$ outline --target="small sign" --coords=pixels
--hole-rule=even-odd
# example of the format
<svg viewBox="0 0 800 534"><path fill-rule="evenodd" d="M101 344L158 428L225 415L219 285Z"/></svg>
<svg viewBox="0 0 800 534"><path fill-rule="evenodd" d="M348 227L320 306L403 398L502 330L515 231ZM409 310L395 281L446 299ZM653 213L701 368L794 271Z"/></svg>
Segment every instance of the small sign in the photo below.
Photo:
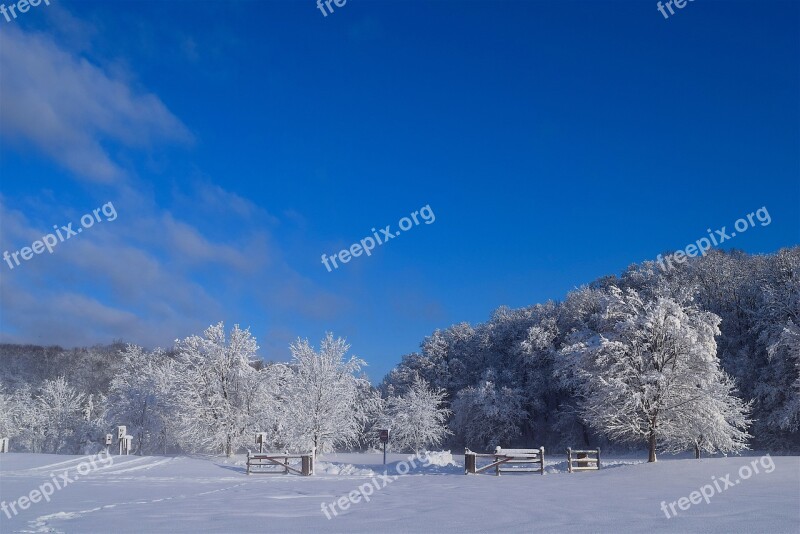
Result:
<svg viewBox="0 0 800 534"><path fill-rule="evenodd" d="M379 431L380 437L380 441L385 444L388 443L389 437L389 429L380 429Z"/></svg>
<svg viewBox="0 0 800 534"><path fill-rule="evenodd" d="M266 433L264 432L259 432L261 433L256 433L255 438L255 443L260 445L261 444L265 444L266 442Z"/></svg>
<svg viewBox="0 0 800 534"><path fill-rule="evenodd" d="M118 430L117 437L118 440L123 440L125 437L127 432L126 431L126 426L118 426L117 429Z"/></svg>
<svg viewBox="0 0 800 534"><path fill-rule="evenodd" d="M113 435L111 434L106 434L105 439L105 443L107 446L112 445L113 441Z"/></svg>

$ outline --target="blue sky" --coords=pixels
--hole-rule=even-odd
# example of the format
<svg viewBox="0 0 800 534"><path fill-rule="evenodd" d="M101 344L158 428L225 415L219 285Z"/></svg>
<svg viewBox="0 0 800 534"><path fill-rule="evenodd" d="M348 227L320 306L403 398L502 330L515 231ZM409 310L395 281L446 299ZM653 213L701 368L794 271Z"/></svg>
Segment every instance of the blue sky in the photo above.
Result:
<svg viewBox="0 0 800 534"><path fill-rule="evenodd" d="M150 346L167 345L221 320L252 328L265 359L286 360L289 342L299 336L315 343L329 330L348 339L354 353L369 361L369 377L376 381L434 330L460 321L483 322L498 305L518 307L563 297L573 288L691 243L765 205L772 219L723 244L759 254L800 243L800 3L788 1L748 2L697 0L665 20L652 1L349 1L324 18L313 1L113 2L51 0L0 26L0 251L15 251L110 201L118 215L13 268L0 263L0 341L79 346L121 339ZM329 273L321 263L321 254L331 255L428 204L437 217Z"/></svg>

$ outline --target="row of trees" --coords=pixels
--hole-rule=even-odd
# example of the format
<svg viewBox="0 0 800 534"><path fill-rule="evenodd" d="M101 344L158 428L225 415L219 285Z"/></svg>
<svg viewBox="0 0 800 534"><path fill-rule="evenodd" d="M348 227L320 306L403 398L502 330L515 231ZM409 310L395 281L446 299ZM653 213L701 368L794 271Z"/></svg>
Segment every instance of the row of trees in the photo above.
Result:
<svg viewBox="0 0 800 534"><path fill-rule="evenodd" d="M46 452L75 451L82 445L91 444L96 447L95 441L99 438L100 430L97 405L92 395L85 395L71 386L62 378L47 380L35 391L26 386L9 395L0 388L0 435L12 438L12 447L35 452Z"/></svg>
<svg viewBox="0 0 800 534"><path fill-rule="evenodd" d="M394 447L409 450L442 443L479 449L502 445L586 446L646 445L654 462L657 450L736 451L747 446L799 450L800 440L800 246L767 255L714 251L664 272L653 261L631 266L621 277L607 277L570 293L563 302L549 302L518 309L498 308L487 322L473 326L463 322L433 333L422 342L420 352L406 355L376 389L360 374L364 361L347 355L347 343L328 334L317 350L301 339L291 345L292 362L265 364L256 357L257 344L248 331L235 327L227 337L221 323L166 350L147 351L139 347L120 345L68 351L37 347L1 346L0 434L12 437L19 447L44 451L68 451L95 442L112 424L127 424L133 433L137 450L143 453L202 450L232 453L248 444L254 431L267 431L274 447L300 449L360 448L375 445L375 428L391 427Z"/></svg>
<svg viewBox="0 0 800 534"><path fill-rule="evenodd" d="M107 395L88 395L70 386L64 377L46 380L40 388L22 387L9 394L0 392L0 435L12 437L12 446L37 452L85 452L98 445L103 435L116 425L125 424L134 439L134 450L141 454L177 452L208 452L232 454L251 444L256 431L266 431L271 441L268 446L282 449L331 451L338 447L357 448L375 445L375 428L384 425L392 429L395 449L416 449L439 444L448 432L445 425L448 411L443 405L443 393L431 389L424 381L418 380L401 396L383 396L359 373L365 361L347 354L350 346L328 333L316 351L305 339L291 344L292 362L265 364L255 356L259 346L249 331L235 326L227 335L222 323L209 327L202 336L192 336L176 343L172 349L149 351L131 344L120 351Z"/></svg>
<svg viewBox="0 0 800 534"><path fill-rule="evenodd" d="M550 447L627 444L648 447L654 462L657 450L735 451L747 446L800 450L800 246L767 255L714 251L665 272L652 262L632 266L620 277L607 277L570 293L563 302L550 302L519 309L498 308L488 322L473 326L464 322L435 332L423 341L420 353L409 354L384 380L381 389L392 394L403 391L418 378L447 392L453 414L451 443L479 449L500 444L543 444Z"/></svg>

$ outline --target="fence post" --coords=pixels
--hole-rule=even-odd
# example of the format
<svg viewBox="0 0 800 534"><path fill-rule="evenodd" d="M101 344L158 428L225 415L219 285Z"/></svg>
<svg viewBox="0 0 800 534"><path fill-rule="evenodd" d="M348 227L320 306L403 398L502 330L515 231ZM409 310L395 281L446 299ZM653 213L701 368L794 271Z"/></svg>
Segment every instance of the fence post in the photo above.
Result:
<svg viewBox="0 0 800 534"><path fill-rule="evenodd" d="M475 473L476 467L476 458L475 454L467 448L465 451L465 474Z"/></svg>
<svg viewBox="0 0 800 534"><path fill-rule="evenodd" d="M572 451L571 447L568 447L567 451L568 463L568 472L572 474Z"/></svg>
<svg viewBox="0 0 800 534"><path fill-rule="evenodd" d="M544 451L544 447L542 445L539 450L540 450L541 466L541 474L544 475L545 473L544 467L545 467Z"/></svg>
<svg viewBox="0 0 800 534"><path fill-rule="evenodd" d="M258 446L259 444L259 453L263 453L264 446L266 441L266 433L264 432L260 432L255 434L255 441Z"/></svg>
<svg viewBox="0 0 800 534"><path fill-rule="evenodd" d="M600 467L600 449L598 446L597 451L597 468L599 471Z"/></svg>

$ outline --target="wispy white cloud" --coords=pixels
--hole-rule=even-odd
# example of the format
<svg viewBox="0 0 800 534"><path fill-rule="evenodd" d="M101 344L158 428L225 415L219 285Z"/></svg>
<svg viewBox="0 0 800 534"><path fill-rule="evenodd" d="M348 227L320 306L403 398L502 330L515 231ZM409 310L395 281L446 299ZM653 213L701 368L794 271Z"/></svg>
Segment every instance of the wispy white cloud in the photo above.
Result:
<svg viewBox="0 0 800 534"><path fill-rule="evenodd" d="M210 182L210 177L204 176L201 180L196 181L190 192L185 193L177 189L173 189L173 195L179 207L185 209L200 210L203 214L217 216L229 216L236 217L242 220L253 222L257 221L276 226L279 222L277 218L250 200L234 192L229 191L218 185Z"/></svg>
<svg viewBox="0 0 800 534"><path fill-rule="evenodd" d="M157 142L191 143L192 136L182 122L170 112L159 98L151 93L137 91L124 82L112 77L80 55L61 49L50 36L38 33L27 33L14 26L7 26L0 33L0 71L7 73L0 77L0 91L5 105L0 108L0 132L6 142L21 146L31 144L70 171L80 180L103 183L119 182L125 177L125 169L108 154L107 143L121 143L129 147L148 147Z"/></svg>
<svg viewBox="0 0 800 534"><path fill-rule="evenodd" d="M287 334L289 321L329 319L348 306L346 298L324 290L290 266L273 232L304 219L301 213L293 213L280 220L244 196L216 184L212 177L204 176L185 191L174 185L171 198L156 198L147 180L122 164L149 157L136 151L182 142L189 149L193 135L156 95L135 87L135 76L126 68L118 72L125 59L89 61L78 52L91 43L67 39L68 46L43 34L27 33L10 25L0 32L0 90L0 131L6 144L25 152L31 146L85 183L108 185L90 205L75 205L58 191L43 191L39 197L12 198L0 195L0 251L21 249L51 231L52 226L78 221L81 215L111 200L119 216L114 222L105 221L59 245L53 254L39 255L12 270L0 263L0 341L67 345L88 345L119 339L151 346L169 344L176 338L198 332L221 319L262 326ZM81 27L82 21L69 18L71 29Z"/></svg>

